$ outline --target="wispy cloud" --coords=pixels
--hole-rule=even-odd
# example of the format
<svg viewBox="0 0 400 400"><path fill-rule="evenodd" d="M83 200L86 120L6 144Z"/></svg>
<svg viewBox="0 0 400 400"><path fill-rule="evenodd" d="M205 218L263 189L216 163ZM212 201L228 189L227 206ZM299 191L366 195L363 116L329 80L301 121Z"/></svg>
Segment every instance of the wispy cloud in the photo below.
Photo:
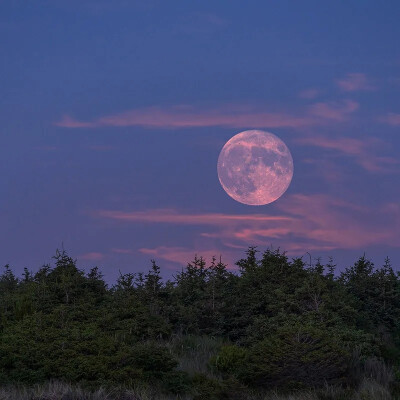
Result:
<svg viewBox="0 0 400 400"><path fill-rule="evenodd" d="M384 244L390 246L399 247L399 241L400 207L390 208L385 205L380 208L372 209L368 207L350 203L324 195L306 195L298 194L278 204L278 208L282 211L297 218L296 222L292 228L292 233L302 240L289 243L292 249L304 249L303 244L309 243L314 249L362 249L372 245Z"/></svg>
<svg viewBox="0 0 400 400"><path fill-rule="evenodd" d="M396 113L390 113L385 116L381 117L379 120L384 123L386 123L393 126L400 126L400 114Z"/></svg>
<svg viewBox="0 0 400 400"><path fill-rule="evenodd" d="M314 116L320 118L324 120L331 120L339 122L345 121L349 116L351 114L359 109L359 104L352 100L346 100L339 102L320 102L312 105L309 109L309 113Z"/></svg>
<svg viewBox="0 0 400 400"><path fill-rule="evenodd" d="M396 172L398 169L399 161L395 158L387 156L377 156L375 153L377 144L381 144L376 138L367 138L362 140L358 139L341 137L337 138L331 138L319 136L310 136L296 139L296 142L300 144L336 151L338 153L346 155L350 157L359 165L369 172Z"/></svg>
<svg viewBox="0 0 400 400"><path fill-rule="evenodd" d="M362 153L365 149L366 143L367 142L352 138L332 138L324 137L318 136L320 137L306 137L300 138L295 141L298 143L305 144L318 147L337 150L344 153L352 155L356 155Z"/></svg>
<svg viewBox="0 0 400 400"><path fill-rule="evenodd" d="M320 95L321 93L322 92L318 89L314 88L308 88L310 89L306 89L300 92L298 96L301 98L306 99L314 99Z"/></svg>
<svg viewBox="0 0 400 400"><path fill-rule="evenodd" d="M88 122L84 122L78 121L71 117L65 114L60 122L56 122L55 125L58 126L70 128L90 128L95 127L94 123Z"/></svg>
<svg viewBox="0 0 400 400"><path fill-rule="evenodd" d="M313 173L317 173L323 180L323 182L338 183L344 183L347 174L341 167L341 163L338 163L336 157L330 157L318 156L320 157L310 156L312 157L305 158L301 161L305 164L309 164L313 166L312 169Z"/></svg>
<svg viewBox="0 0 400 400"><path fill-rule="evenodd" d="M290 220L290 217L258 214L243 215L239 214L205 213L201 214L191 213L180 213L172 209L154 209L156 210L144 211L139 211L129 212L109 210L100 210L93 212L93 216L113 219L128 222L166 223L181 225L203 225L226 226L230 226L245 222L259 222L286 221Z"/></svg>
<svg viewBox="0 0 400 400"><path fill-rule="evenodd" d="M79 256L78 255L78 259L92 261L100 261L104 259L105 258L105 254L98 252L90 252L88 253L83 254Z"/></svg>
<svg viewBox="0 0 400 400"><path fill-rule="evenodd" d="M366 74L362 73L348 73L345 77L336 81L337 84L342 91L350 92L375 90L376 88L370 81Z"/></svg>
<svg viewBox="0 0 400 400"><path fill-rule="evenodd" d="M246 244L264 245L270 243L281 245L285 249L292 252L303 252L307 250L316 250L321 251L339 249L364 249L372 245L384 245L399 247L400 239L400 207L392 204L391 207L384 206L380 209L373 209L356 205L323 195L306 195L298 194L282 200L277 206L280 211L291 216L291 221L284 223L278 223L274 225L260 224L249 226L237 227L234 232L225 231L221 232L227 239L232 240L232 236L239 242Z"/></svg>
<svg viewBox="0 0 400 400"><path fill-rule="evenodd" d="M213 256L217 258L221 257L223 261L231 267L234 265L235 260L231 257L229 253L221 254L221 250L203 248L195 250L195 249L180 247L159 246L154 248L142 248L138 250L143 254L145 254L155 258L156 259L161 259L165 260L182 265L186 265L187 263L192 261L197 254L198 257L202 257L208 262L212 261Z"/></svg>
<svg viewBox="0 0 400 400"><path fill-rule="evenodd" d="M151 107L138 109L98 118L92 121L80 121L66 115L60 121L55 123L56 126L67 128L97 128L110 126L117 127L138 126L150 128L187 128L216 126L236 128L250 127L257 128L275 128L279 127L298 128L314 125L319 125L329 122L341 122L346 120L350 114L357 111L359 104L351 100L345 100L340 102L317 103L297 113L268 111L268 107L254 106L227 105L210 109L198 108L186 105L163 107Z"/></svg>
<svg viewBox="0 0 400 400"><path fill-rule="evenodd" d="M247 107L240 107L236 106L202 110L197 109L191 106L173 106L171 107L152 107L134 110L97 119L91 122L85 122L76 120L68 116L64 116L62 120L56 123L57 126L69 128L94 128L110 126L118 127L137 126L152 128L188 128L213 126L238 127L298 127L307 126L314 123L315 121L306 116L296 116L285 113L270 112L259 110L253 110Z"/></svg>
<svg viewBox="0 0 400 400"><path fill-rule="evenodd" d="M124 223L141 223L204 226L209 226L209 230L200 232L197 236L210 241L210 247L203 246L200 250L185 249L181 247L167 247L163 244L154 248L141 248L141 252L175 262L189 261L197 251L201 256L202 249L209 255L226 254L237 249L243 249L250 245L270 245L279 246L293 253L309 250L364 249L372 245L400 246L400 206L392 203L374 209L350 203L324 195L309 195L297 194L282 199L274 208L280 215L254 214L181 213L175 210L150 210L138 212L104 211L96 212L94 216L120 221ZM216 241L220 243L220 251L208 250L215 248Z"/></svg>

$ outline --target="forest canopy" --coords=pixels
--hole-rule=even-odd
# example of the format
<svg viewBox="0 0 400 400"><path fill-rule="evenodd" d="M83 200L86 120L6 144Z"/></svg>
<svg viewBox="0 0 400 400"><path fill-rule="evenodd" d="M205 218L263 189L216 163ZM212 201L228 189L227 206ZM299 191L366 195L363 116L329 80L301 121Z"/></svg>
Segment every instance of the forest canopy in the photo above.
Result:
<svg viewBox="0 0 400 400"><path fill-rule="evenodd" d="M34 273L26 269L21 277L16 276L9 266L5 266L0 278L0 384L33 384L54 380L81 384L87 387L155 385L164 393L194 393L194 399L238 398L248 390L299 390L334 385L344 388L355 388L366 376L396 391L400 368L400 278L387 259L381 267L376 267L364 255L340 273L335 273L335 265L317 262L311 266L301 258L290 259L281 250L267 250L261 253L251 246L243 258L237 262L238 270L232 271L220 260L213 259L208 266L203 258L197 257L171 279L164 282L156 261L151 262L148 272L122 274L114 284L108 285L97 267L85 271L77 268L75 260L64 251L57 251L54 266L45 265ZM202 345L208 348L201 354L202 366L190 359Z"/></svg>

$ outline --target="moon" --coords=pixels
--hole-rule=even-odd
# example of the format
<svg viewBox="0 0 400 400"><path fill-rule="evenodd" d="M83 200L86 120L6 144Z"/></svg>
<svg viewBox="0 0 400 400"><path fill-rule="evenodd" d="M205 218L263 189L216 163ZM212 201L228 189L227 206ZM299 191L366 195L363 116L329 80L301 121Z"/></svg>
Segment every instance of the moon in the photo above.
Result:
<svg viewBox="0 0 400 400"><path fill-rule="evenodd" d="M217 168L219 180L226 193L235 200L241 203L254 206L269 204L280 198L290 185L293 175L293 160L290 151L284 142L272 133L259 130L247 130L235 135L223 146L218 159Z"/></svg>

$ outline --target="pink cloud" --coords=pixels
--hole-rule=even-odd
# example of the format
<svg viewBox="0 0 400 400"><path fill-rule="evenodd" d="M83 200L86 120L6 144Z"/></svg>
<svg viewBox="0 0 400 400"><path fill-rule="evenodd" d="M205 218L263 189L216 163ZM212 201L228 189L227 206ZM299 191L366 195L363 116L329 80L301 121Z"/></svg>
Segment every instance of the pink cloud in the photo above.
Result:
<svg viewBox="0 0 400 400"><path fill-rule="evenodd" d="M367 138L363 140L358 139L341 137L337 138L319 137L310 137L297 138L296 142L302 144L336 151L353 158L355 162L369 172L397 172L397 168L395 168L399 163L399 161L393 157L377 156L374 153L377 144L381 144L376 138Z"/></svg>
<svg viewBox="0 0 400 400"><path fill-rule="evenodd" d="M351 113L355 112L359 108L359 104L352 100L345 100L342 102L321 102L313 104L309 109L309 113L314 116L326 120L331 120L339 122L345 121Z"/></svg>
<svg viewBox="0 0 400 400"><path fill-rule="evenodd" d="M209 248L203 242L204 256L219 255L220 251L208 250L215 247L216 240L221 243L221 248L225 248L224 255L236 249L244 249L249 245L279 245L284 249L294 253L309 250L360 249L373 245L386 245L396 247L400 247L400 206L396 204L384 205L380 208L371 209L367 207L347 202L324 195L306 195L298 194L283 198L274 208L281 215L241 214L237 215L204 213L198 214L181 213L170 210L152 210L128 213L116 211L98 212L95 216L131 223L145 222L154 224L161 223L180 225L209 226L211 231L198 234L206 241L210 241ZM194 256L193 250L179 247L165 247L161 246L152 249L142 248L141 252L175 262L188 261Z"/></svg>
<svg viewBox="0 0 400 400"><path fill-rule="evenodd" d="M320 95L321 91L319 89L313 88L309 88L311 89L306 89L304 90L299 93L299 97L305 99L314 99Z"/></svg>
<svg viewBox="0 0 400 400"><path fill-rule="evenodd" d="M300 113L294 114L286 112L269 111L260 106L254 107L233 105L208 109L199 109L189 106L151 107L133 110L99 118L89 122L75 120L68 116L64 116L62 120L54 124L57 126L67 128L95 128L111 126L116 127L139 126L149 128L186 128L216 126L236 128L252 127L257 128L275 128L279 127L300 128L334 121L339 122L346 120L349 115L358 109L358 103L349 100L337 103L317 103Z"/></svg>
<svg viewBox="0 0 400 400"><path fill-rule="evenodd" d="M369 246L378 244L399 247L400 243L400 207L387 209L385 205L381 210L375 210L334 199L324 195L315 195L309 196L298 194L285 199L276 205L281 211L292 216L290 223L272 227L253 226L250 230L248 227L239 228L232 232L223 232L224 235L234 236L238 240L248 244L263 245L274 239L279 239L279 243L287 250L293 252L312 250L355 249L363 249Z"/></svg>
<svg viewBox="0 0 400 400"><path fill-rule="evenodd" d="M309 118L302 116L295 116L284 113L267 112L262 110L251 110L247 107L242 107L232 106L230 109L225 107L218 109L198 110L190 106L174 106L165 108L157 107L152 107L133 110L126 112L99 118L91 122L82 122L66 116L54 125L69 128L94 128L110 126L120 127L133 126L138 126L152 128L184 128L213 126L244 127L248 126L255 127L297 127L309 125L313 123Z"/></svg>
<svg viewBox="0 0 400 400"><path fill-rule="evenodd" d="M385 116L380 118L380 121L388 124L394 126L400 126L400 114L392 113L390 113Z"/></svg>
<svg viewBox="0 0 400 400"><path fill-rule="evenodd" d="M336 82L340 89L347 92L364 91L372 90L377 89L370 82L366 74L362 73L348 73L345 77L336 81Z"/></svg>
<svg viewBox="0 0 400 400"><path fill-rule="evenodd" d="M218 261L221 256L223 262L227 264L230 268L234 265L234 261L228 251L222 255L220 250L199 249L195 250L190 248L176 247L160 246L153 248L142 248L138 250L143 254L148 255L157 259L161 259L165 260L182 265L185 265L189 262L193 261L195 256L202 257L209 264L214 256Z"/></svg>
<svg viewBox="0 0 400 400"><path fill-rule="evenodd" d="M309 157L311 158L306 158L301 161L304 163L313 165L313 171L318 174L322 175L324 183L326 181L332 183L343 183L346 177L346 173L343 170L340 165L335 158L327 157Z"/></svg>
<svg viewBox="0 0 400 400"><path fill-rule="evenodd" d="M299 194L293 196L280 204L280 209L285 212L298 217L304 222L300 226L301 236L307 238L318 247L318 243L336 248L351 249L362 248L378 244L399 247L400 243L400 207L384 205L379 208L370 209L369 207L358 205L321 195L308 196Z"/></svg>
<svg viewBox="0 0 400 400"><path fill-rule="evenodd" d="M366 170L370 172L380 172L395 173L399 171L398 166L400 162L399 160L393 157L382 157L371 155L364 154L357 159L358 163Z"/></svg>
<svg viewBox="0 0 400 400"><path fill-rule="evenodd" d="M359 154L365 151L366 141L362 141L357 139L349 138L329 138L319 136L321 137L308 137L300 138L295 141L298 143L305 144L318 147L337 150L347 154L351 154L354 155Z"/></svg>
<svg viewBox="0 0 400 400"><path fill-rule="evenodd" d="M193 213L178 213L177 211L170 209L154 209L156 210L145 211L123 212L124 211L101 210L93 212L93 216L101 217L128 222L166 223L181 225L203 225L226 226L231 226L239 223L254 222L262 223L278 221L286 221L290 220L290 217L284 216L277 216L257 214L241 215L232 214L212 213L197 214Z"/></svg>
<svg viewBox="0 0 400 400"><path fill-rule="evenodd" d="M102 253L98 252L88 252L90 253L86 253L79 256L78 259L92 261L100 261L104 259L105 257L106 256Z"/></svg>
<svg viewBox="0 0 400 400"><path fill-rule="evenodd" d="M94 127L92 123L86 122L82 122L78 121L67 115L64 115L61 121L55 124L55 125L64 127L73 128L89 128Z"/></svg>

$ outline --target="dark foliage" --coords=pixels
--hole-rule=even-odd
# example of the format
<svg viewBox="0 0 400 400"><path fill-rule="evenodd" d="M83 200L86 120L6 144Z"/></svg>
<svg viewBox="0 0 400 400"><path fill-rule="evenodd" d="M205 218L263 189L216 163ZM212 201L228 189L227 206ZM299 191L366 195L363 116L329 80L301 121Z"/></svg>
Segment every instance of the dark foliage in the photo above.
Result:
<svg viewBox="0 0 400 400"><path fill-rule="evenodd" d="M380 269L364 257L335 277L333 265L307 265L299 258L291 260L279 250L268 250L259 256L256 248L249 248L245 257L238 262L239 272L230 272L224 263L215 259L207 266L202 258L196 258L171 281L163 282L158 265L153 261L148 274L125 274L111 287L107 286L97 267L87 273L77 268L75 261L63 251L56 253L54 267L44 266L33 274L26 269L22 277L16 277L8 265L0 277L0 384L22 383L31 384L52 380L63 380L88 386L103 385L122 385L126 387L150 383L168 392L181 393L191 392L195 399L213 399L234 398L242 388L275 389L322 387L328 383L350 387L358 382L354 371L368 371L377 363L397 375L400 368L400 280L387 259ZM179 363L180 351L173 351L169 344L172 338L183 335L201 335L220 339L226 343L209 360L209 374L181 370Z"/></svg>

